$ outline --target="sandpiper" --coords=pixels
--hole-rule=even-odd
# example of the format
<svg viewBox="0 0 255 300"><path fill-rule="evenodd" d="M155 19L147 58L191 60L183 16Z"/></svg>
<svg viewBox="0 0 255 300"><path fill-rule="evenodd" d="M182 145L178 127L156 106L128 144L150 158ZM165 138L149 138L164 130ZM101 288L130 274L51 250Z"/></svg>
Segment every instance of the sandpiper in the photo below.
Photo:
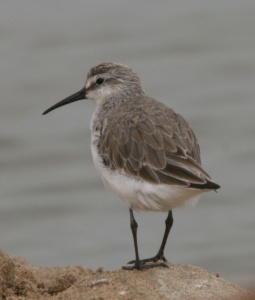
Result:
<svg viewBox="0 0 255 300"><path fill-rule="evenodd" d="M161 266L167 267L164 251L167 239L173 223L172 209L183 204L188 201L196 202L202 193L220 188L204 170L201 166L200 153L200 148L194 133L185 119L179 114L164 104L146 95L141 85L140 78L132 69L127 66L110 62L106 62L91 68L87 76L85 85L81 90L59 102L46 110L44 114L69 103L84 99L90 99L96 101L96 108L91 121L91 146L94 163L101 176L105 186L129 204L130 224L134 242L135 252L135 260L129 261L130 266L123 266L124 270L143 269ZM165 230L162 242L156 255L150 258L141 260L139 257L137 239L137 223L133 214L133 210L142 211L167 211L168 215L165 221Z"/></svg>

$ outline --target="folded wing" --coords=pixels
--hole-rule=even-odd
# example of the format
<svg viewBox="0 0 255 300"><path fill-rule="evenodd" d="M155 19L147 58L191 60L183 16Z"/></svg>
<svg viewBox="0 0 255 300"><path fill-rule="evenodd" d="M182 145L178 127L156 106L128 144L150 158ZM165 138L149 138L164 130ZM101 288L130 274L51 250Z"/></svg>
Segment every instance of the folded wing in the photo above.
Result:
<svg viewBox="0 0 255 300"><path fill-rule="evenodd" d="M132 113L124 116L119 124L110 124L105 128L98 145L99 150L103 158L104 163L113 170L129 176L134 176L139 177L154 184L164 184L187 187L192 187L202 189L217 189L218 185L212 182L211 177L201 168L200 151L195 135L189 125L183 117L161 103L157 103L152 114L137 110L136 114Z"/></svg>

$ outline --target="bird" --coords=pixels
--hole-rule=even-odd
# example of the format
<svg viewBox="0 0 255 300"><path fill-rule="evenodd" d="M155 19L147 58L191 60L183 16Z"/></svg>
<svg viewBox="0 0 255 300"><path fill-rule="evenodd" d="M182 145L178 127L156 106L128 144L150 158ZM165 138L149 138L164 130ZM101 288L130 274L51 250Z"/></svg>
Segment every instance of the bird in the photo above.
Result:
<svg viewBox="0 0 255 300"><path fill-rule="evenodd" d="M131 68L123 64L110 62L103 62L91 68L88 72L84 87L79 91L52 106L43 113L44 115L60 107L76 101L88 99L96 102L96 108L91 119L91 148L93 160L96 168L100 175L105 186L129 205L130 225L133 238L135 253L135 259L123 266L123 270L142 270L157 267L168 267L164 252L169 233L173 224L172 210L189 202L196 203L202 193L219 189L220 187L201 166L200 149L196 136L185 118L163 103L147 95L143 88L138 74ZM167 217L165 221L165 229L161 245L156 255L146 259L140 259L138 248L137 235L138 225L134 216L134 211L154 211L167 212Z"/></svg>

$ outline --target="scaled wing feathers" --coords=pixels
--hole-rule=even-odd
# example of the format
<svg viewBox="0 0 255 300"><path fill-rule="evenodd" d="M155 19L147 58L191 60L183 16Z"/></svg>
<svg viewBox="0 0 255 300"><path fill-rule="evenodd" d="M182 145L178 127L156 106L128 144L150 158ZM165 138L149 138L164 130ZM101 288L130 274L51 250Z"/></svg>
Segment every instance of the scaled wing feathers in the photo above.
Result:
<svg viewBox="0 0 255 300"><path fill-rule="evenodd" d="M129 176L138 176L145 180L155 184L168 184L187 187L193 185L197 187L203 186L211 180L210 176L203 170L201 166L199 145L193 132L185 119L171 109L158 102L154 106L153 114L147 113L138 109L130 114L125 114L119 124L115 123L115 119L108 117L107 127L102 129L103 133L99 139L98 144L98 149L103 158L104 164L114 170Z"/></svg>

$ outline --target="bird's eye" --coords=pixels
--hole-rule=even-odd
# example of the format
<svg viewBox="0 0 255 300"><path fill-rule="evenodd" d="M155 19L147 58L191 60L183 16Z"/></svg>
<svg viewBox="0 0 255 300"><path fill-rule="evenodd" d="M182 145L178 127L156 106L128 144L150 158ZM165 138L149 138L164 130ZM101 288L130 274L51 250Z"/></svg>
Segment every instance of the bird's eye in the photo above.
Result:
<svg viewBox="0 0 255 300"><path fill-rule="evenodd" d="M104 81L104 79L103 78L99 78L96 80L96 84L101 85Z"/></svg>

